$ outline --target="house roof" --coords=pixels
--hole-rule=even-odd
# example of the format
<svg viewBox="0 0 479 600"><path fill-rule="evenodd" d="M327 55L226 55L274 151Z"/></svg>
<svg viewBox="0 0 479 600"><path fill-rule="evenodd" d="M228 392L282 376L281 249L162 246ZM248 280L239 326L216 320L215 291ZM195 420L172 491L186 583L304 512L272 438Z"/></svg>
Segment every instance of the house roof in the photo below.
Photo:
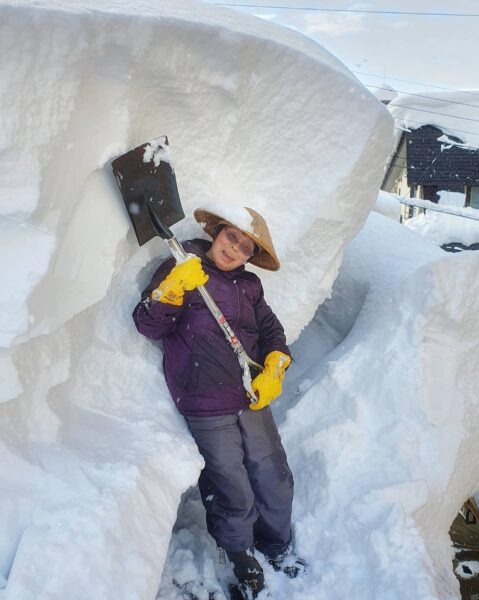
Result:
<svg viewBox="0 0 479 600"><path fill-rule="evenodd" d="M471 149L461 143L460 139L444 135L442 130L429 124L405 134L407 158L407 174L408 184L433 185L445 190L462 191L465 185L479 185L479 149Z"/></svg>
<svg viewBox="0 0 479 600"><path fill-rule="evenodd" d="M389 159L383 184L397 176L398 169L406 166L404 146L407 148L408 182L443 186L452 190L462 189L465 184L477 184L479 173L479 91L441 92L436 90L418 95L400 95L391 101L388 107L395 120L395 144ZM405 158L398 158L400 154Z"/></svg>

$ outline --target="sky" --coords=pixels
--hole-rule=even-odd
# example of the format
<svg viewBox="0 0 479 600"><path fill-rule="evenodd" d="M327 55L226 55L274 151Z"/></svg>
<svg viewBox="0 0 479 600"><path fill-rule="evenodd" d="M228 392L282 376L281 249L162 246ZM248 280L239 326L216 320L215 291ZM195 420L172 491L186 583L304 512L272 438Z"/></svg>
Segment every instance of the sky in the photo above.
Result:
<svg viewBox="0 0 479 600"><path fill-rule="evenodd" d="M423 93L427 90L434 90L436 86L464 90L479 90L479 0L438 1L424 0L377 0L361 3L352 3L347 0L223 0L226 4L262 5L267 8L234 8L297 30L314 39L340 59L359 79L373 91L385 81L401 92ZM427 16L400 14L374 14L358 12L326 12L315 10L297 10L301 7L356 11L384 11L454 13L473 14L478 16ZM274 8L280 6L294 7L293 10Z"/></svg>

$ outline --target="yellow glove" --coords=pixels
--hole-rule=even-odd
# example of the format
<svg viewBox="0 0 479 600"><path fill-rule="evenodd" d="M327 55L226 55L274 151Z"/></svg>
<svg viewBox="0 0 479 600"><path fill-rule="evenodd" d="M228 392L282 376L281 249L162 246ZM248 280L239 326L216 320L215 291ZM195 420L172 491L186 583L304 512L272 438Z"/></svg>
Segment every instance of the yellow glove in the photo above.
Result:
<svg viewBox="0 0 479 600"><path fill-rule="evenodd" d="M287 355L279 351L272 351L266 356L263 370L252 382L252 386L255 393L259 400L257 403L251 403L249 407L253 410L259 410L270 404L272 400L276 398L281 394L282 388L282 383L285 374L285 370L291 362L291 358Z"/></svg>
<svg viewBox="0 0 479 600"><path fill-rule="evenodd" d="M175 266L168 275L151 294L151 298L156 301L178 306L182 305L185 291L191 291L200 285L204 285L208 281L208 276L203 271L200 258L191 254L191 257Z"/></svg>

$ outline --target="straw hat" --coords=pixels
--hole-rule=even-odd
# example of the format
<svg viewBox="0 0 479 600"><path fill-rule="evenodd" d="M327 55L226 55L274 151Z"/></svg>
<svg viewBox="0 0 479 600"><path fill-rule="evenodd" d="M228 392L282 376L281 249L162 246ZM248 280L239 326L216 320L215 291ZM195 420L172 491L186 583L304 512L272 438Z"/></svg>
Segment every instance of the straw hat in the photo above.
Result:
<svg viewBox="0 0 479 600"><path fill-rule="evenodd" d="M196 220L210 237L214 237L216 230L219 225L227 225L235 227L239 229L255 243L259 250L248 262L266 270L277 271L280 267L280 263L273 246L272 240L266 223L263 217L253 209L244 206L244 208L252 217L251 222L250 231L246 230L238 224L208 210L199 208L194 211L194 216Z"/></svg>

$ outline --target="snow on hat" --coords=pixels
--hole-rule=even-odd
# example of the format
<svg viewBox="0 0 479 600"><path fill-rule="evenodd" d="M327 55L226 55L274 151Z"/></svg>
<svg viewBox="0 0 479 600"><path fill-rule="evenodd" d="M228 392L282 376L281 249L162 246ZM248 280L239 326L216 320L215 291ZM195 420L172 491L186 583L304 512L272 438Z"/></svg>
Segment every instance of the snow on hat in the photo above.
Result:
<svg viewBox="0 0 479 600"><path fill-rule="evenodd" d="M275 252L273 244L266 222L262 216L253 209L246 207L232 206L224 207L215 204L214 209L209 206L203 208L199 208L194 211L194 216L196 220L210 237L214 238L216 230L219 225L226 225L235 227L239 229L254 242L259 249L249 260L250 263L267 270L276 271L280 269L280 262Z"/></svg>

